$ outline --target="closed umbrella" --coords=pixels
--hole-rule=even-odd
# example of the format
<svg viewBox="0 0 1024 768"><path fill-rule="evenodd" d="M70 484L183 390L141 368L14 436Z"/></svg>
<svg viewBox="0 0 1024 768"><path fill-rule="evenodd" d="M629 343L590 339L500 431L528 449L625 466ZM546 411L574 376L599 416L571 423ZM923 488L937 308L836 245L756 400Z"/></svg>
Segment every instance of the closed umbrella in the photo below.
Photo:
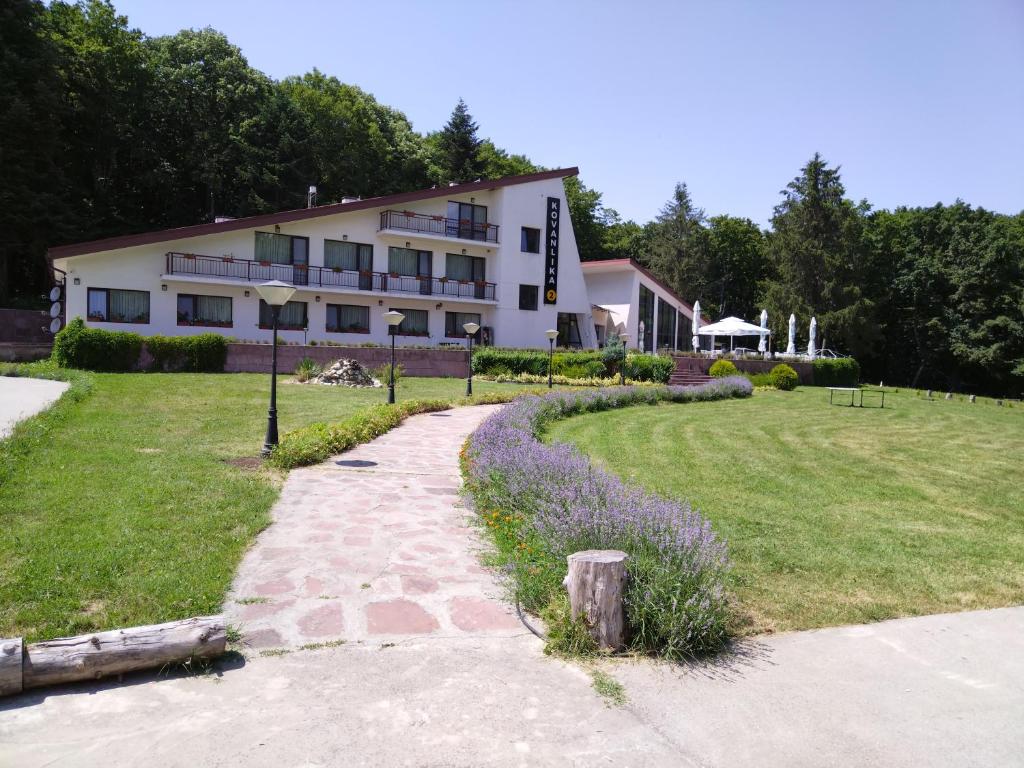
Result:
<svg viewBox="0 0 1024 768"><path fill-rule="evenodd" d="M763 333L760 337L758 344L758 351L764 355L767 351L767 333ZM760 324L761 328L767 331L767 325L768 315L766 309L763 309L760 316Z"/></svg>
<svg viewBox="0 0 1024 768"><path fill-rule="evenodd" d="M791 314L789 319L788 332L788 342L786 350L786 355L796 355L796 350L795 342L796 336L796 319L794 314Z"/></svg>
<svg viewBox="0 0 1024 768"><path fill-rule="evenodd" d="M692 346L695 352L699 351L700 343L699 336L701 311L699 301L696 301L693 306L692 335Z"/></svg>
<svg viewBox="0 0 1024 768"><path fill-rule="evenodd" d="M810 323L808 351L808 357L812 359L816 356L816 338L817 324L816 319L812 317Z"/></svg>

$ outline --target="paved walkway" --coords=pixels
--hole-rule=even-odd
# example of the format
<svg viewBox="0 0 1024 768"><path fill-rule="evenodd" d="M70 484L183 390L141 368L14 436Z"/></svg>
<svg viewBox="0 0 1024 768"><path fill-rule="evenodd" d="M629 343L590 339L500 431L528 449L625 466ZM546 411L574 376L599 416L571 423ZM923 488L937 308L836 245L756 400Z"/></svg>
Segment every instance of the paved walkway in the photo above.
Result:
<svg viewBox="0 0 1024 768"><path fill-rule="evenodd" d="M65 382L18 377L0 377L0 439L9 435L17 422L29 417L43 410L57 400L70 385Z"/></svg>
<svg viewBox="0 0 1024 768"><path fill-rule="evenodd" d="M479 565L480 542L460 501L459 451L468 434L498 406L483 406L415 416L382 437L317 466L292 471L273 511L274 523L262 533L240 567L226 606L230 620L241 625L246 643L255 648L290 647L331 640L390 642L415 636L507 635L524 629L502 597L493 575Z"/></svg>

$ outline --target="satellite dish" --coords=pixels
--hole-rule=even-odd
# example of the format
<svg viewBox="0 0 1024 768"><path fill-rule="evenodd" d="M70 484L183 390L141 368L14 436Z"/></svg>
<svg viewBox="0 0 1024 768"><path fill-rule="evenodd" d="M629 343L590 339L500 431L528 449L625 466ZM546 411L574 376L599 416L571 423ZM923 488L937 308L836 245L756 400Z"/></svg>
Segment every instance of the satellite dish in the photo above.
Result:
<svg viewBox="0 0 1024 768"><path fill-rule="evenodd" d="M55 286L51 288L49 295L51 302L56 302L60 300L62 295L62 288L59 286Z"/></svg>
<svg viewBox="0 0 1024 768"><path fill-rule="evenodd" d="M62 309L62 305L59 301L52 304L50 310L50 314L52 318L57 318L61 313Z"/></svg>
<svg viewBox="0 0 1024 768"><path fill-rule="evenodd" d="M62 323L61 319L58 317L54 317L50 324L50 333L56 334L60 330Z"/></svg>

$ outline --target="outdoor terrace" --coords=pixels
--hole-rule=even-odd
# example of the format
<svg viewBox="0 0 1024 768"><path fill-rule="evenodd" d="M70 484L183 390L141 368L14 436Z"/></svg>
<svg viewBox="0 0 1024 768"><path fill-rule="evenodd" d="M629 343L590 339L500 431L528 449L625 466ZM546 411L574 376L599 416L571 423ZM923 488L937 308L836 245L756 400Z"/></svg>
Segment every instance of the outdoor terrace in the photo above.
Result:
<svg viewBox="0 0 1024 768"><path fill-rule="evenodd" d="M466 219L449 218L439 215L430 215L417 213L410 211L387 210L380 212L380 231L393 230L454 239L478 241L498 244L498 225Z"/></svg>

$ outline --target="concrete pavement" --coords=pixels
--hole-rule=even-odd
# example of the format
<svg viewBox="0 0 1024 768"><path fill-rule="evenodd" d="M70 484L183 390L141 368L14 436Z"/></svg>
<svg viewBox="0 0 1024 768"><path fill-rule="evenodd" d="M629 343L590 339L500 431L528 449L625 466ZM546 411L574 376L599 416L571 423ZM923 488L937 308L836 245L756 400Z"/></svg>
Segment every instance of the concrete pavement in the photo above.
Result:
<svg viewBox="0 0 1024 768"><path fill-rule="evenodd" d="M18 377L0 377L0 440L8 436L17 422L29 417L43 410L57 400L70 385L66 382Z"/></svg>

